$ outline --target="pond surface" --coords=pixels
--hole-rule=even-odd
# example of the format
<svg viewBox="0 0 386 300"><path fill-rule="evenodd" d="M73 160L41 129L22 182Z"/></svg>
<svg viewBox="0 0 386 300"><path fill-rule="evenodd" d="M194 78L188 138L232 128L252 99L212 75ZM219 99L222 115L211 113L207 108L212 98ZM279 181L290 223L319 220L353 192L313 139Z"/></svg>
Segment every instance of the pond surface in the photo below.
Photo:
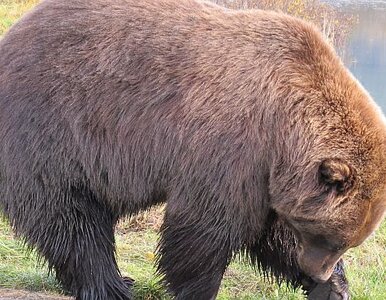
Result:
<svg viewBox="0 0 386 300"><path fill-rule="evenodd" d="M345 63L364 86L370 93L374 99L381 107L384 113L386 113L386 0L340 0L336 1L332 0L324 1L338 7L342 11L358 15L359 23L355 25L348 41L347 50L349 54Z"/></svg>

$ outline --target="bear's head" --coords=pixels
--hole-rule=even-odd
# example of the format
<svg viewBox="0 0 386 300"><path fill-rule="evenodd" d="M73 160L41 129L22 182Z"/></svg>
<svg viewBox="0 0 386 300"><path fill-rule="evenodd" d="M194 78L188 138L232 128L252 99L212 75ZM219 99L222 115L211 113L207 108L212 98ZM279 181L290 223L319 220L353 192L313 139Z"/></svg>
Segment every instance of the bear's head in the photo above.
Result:
<svg viewBox="0 0 386 300"><path fill-rule="evenodd" d="M268 150L269 164L269 207L293 232L297 239L297 255L299 267L317 282L324 282L329 278L338 260L348 249L358 246L377 228L384 218L386 207L386 120L381 111L367 92L345 67L331 46L316 29L295 19L286 19L291 29L297 28L296 34L287 34L278 45L284 50L277 52L281 59L275 71L278 79L274 82L267 98L270 104L271 122Z"/></svg>
<svg viewBox="0 0 386 300"><path fill-rule="evenodd" d="M344 252L353 247L360 245L376 228L382 220L386 206L386 186L380 173L372 173L372 180L363 176L358 176L356 169L347 162L337 158L323 160L319 166L316 180L321 192L305 199L292 215L287 216L286 220L294 231L298 239L298 263L302 270L316 281L321 282L328 280L336 263Z"/></svg>
<svg viewBox="0 0 386 300"><path fill-rule="evenodd" d="M281 143L281 150L276 154L271 171L269 191L271 207L277 214L293 231L298 241L297 246L298 264L304 272L318 282L324 282L329 279L336 263L347 250L361 244L380 224L385 214L386 206L386 127L383 116L372 100L352 78L346 75L348 83L344 89L349 91L339 95L336 86L333 94L318 94L319 99L302 106L297 112L297 116L288 114L287 122L292 124L281 130L286 130ZM298 118L294 123L292 118ZM335 101L324 100L327 98Z"/></svg>

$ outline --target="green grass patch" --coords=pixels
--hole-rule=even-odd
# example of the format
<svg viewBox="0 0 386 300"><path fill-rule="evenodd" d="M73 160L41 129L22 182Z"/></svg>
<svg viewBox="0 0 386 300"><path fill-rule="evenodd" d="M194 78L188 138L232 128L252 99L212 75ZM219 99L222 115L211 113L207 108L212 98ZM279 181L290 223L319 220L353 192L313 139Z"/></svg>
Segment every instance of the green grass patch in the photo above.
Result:
<svg viewBox="0 0 386 300"><path fill-rule="evenodd" d="M20 0L16 1L6 0L0 0L0 36L4 34L8 28L16 22L25 12L29 10L37 4L40 0L24 0L26 1Z"/></svg>
<svg viewBox="0 0 386 300"><path fill-rule="evenodd" d="M0 287L5 288L27 289L33 291L47 291L45 290L60 292L60 287L52 275L48 275L48 271L37 258L36 254L26 249L21 242L14 238L8 225L3 221L0 222Z"/></svg>
<svg viewBox="0 0 386 300"><path fill-rule="evenodd" d="M121 233L116 234L118 263L123 275L135 278L135 299L144 299L148 300L157 299L166 300L170 299L155 275L154 257L158 236L154 229L145 229L140 231ZM48 276L46 267L41 265L33 252L29 253L18 240L13 237L10 228L3 220L0 224L0 287L38 291L50 291L56 293L61 293L60 287L52 275ZM360 247L350 250L345 256L347 271L354 300L384 300L386 293L386 224L383 224L379 231ZM304 298L299 291L295 292L284 286L280 287L275 284L266 281L250 267L245 265L239 261L234 261L228 269L224 277L218 299L223 300L235 299L254 300L261 299L274 300L278 299L299 300Z"/></svg>

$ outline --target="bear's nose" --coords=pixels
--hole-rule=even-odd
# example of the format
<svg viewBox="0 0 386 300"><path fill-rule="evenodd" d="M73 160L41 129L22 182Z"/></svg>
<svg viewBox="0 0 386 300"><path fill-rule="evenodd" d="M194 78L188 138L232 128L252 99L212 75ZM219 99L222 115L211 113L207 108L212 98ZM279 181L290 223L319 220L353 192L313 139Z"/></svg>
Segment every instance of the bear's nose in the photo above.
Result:
<svg viewBox="0 0 386 300"><path fill-rule="evenodd" d="M298 262L301 269L316 282L323 283L327 281L331 276L333 272L335 264L339 259L339 257L334 255L328 251L324 249L320 249L313 247L305 247L300 249L299 248Z"/></svg>
<svg viewBox="0 0 386 300"><path fill-rule="evenodd" d="M333 269L335 268L332 268L326 272L319 274L311 276L312 280L318 283L324 283L329 280L333 272Z"/></svg>

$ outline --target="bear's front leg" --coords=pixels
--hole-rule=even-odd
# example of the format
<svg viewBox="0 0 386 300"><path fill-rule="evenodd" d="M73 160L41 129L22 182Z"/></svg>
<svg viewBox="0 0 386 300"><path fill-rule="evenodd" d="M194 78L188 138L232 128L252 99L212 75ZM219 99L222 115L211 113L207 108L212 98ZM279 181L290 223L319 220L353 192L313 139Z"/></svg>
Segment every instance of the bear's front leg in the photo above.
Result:
<svg viewBox="0 0 386 300"><path fill-rule="evenodd" d="M158 250L158 272L163 275L164 282L169 291L179 300L214 300L218 292L221 280L226 269L231 259L233 253L230 236L225 224L221 224L221 222L216 222L215 218L209 219L209 215L198 217L197 218L187 215L168 212L167 207L164 223L161 230L161 238Z"/></svg>
<svg viewBox="0 0 386 300"><path fill-rule="evenodd" d="M344 268L344 264L342 258L337 264L331 277L327 282L322 284L318 284L313 282L305 281L304 282L303 286L307 293L309 300L346 300L350 299L349 295L348 282L345 275Z"/></svg>

